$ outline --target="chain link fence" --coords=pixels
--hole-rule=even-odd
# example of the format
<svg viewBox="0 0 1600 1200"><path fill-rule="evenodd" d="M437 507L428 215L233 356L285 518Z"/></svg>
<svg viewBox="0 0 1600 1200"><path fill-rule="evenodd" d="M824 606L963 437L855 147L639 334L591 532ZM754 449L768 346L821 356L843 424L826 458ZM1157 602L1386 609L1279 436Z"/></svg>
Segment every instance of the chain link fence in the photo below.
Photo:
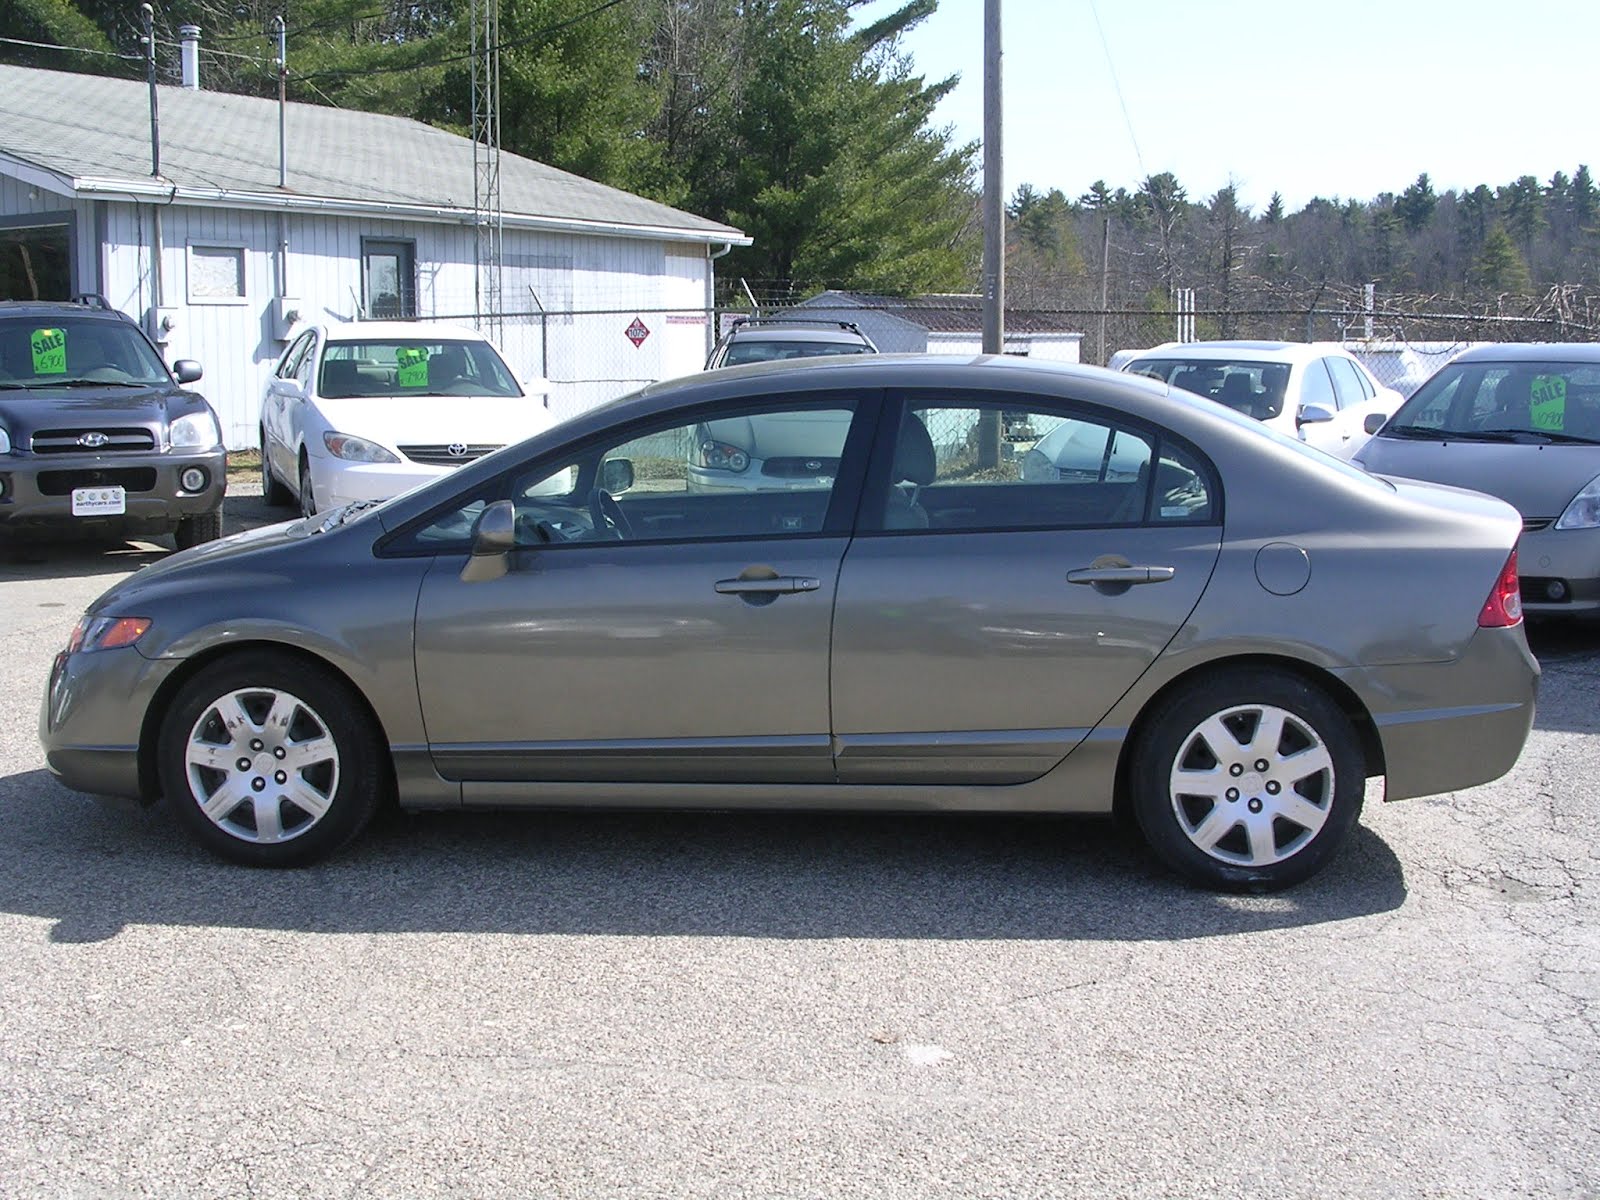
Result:
<svg viewBox="0 0 1600 1200"><path fill-rule="evenodd" d="M499 345L521 380L548 380L549 408L558 419L580 414L657 381L699 372L719 334L739 315L857 325L884 352L977 354L983 345L980 297L871 298L871 303L844 302L834 293L792 303L700 308L545 308L533 303L479 319L467 304L420 320L478 327ZM1380 382L1406 394L1453 355L1480 342L1600 341L1600 331L1559 317L1340 308L1156 311L1127 309L1010 307L1005 320L1005 353L1049 360L1120 366L1118 351L1138 351L1169 342L1215 338L1224 322L1235 340L1339 342L1364 362ZM951 429L948 440L958 442L963 432Z"/></svg>

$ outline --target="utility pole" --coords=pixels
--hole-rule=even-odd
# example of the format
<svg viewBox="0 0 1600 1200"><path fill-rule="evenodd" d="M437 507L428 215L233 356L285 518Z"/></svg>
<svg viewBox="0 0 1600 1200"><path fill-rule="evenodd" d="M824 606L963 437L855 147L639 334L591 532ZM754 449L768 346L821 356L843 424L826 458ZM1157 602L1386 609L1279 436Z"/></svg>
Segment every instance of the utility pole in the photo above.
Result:
<svg viewBox="0 0 1600 1200"><path fill-rule="evenodd" d="M493 340L499 340L503 306L501 284L503 217L500 183L500 66L498 34L499 0L471 0L472 45L471 64L472 128L474 158L474 214L476 230L475 277L475 314L477 327Z"/></svg>
<svg viewBox="0 0 1600 1200"><path fill-rule="evenodd" d="M1005 227L1002 141L1001 0L984 0L984 229L982 353L1000 355L1004 347L1004 267ZM1000 464L1001 417L998 411L983 411L978 424L978 460L980 467L991 468Z"/></svg>
<svg viewBox="0 0 1600 1200"><path fill-rule="evenodd" d="M286 24L284 17L280 14L273 17L273 23L277 46L277 65L278 85L280 158L279 167L279 188L287 187L286 127L286 87L287 73Z"/></svg>

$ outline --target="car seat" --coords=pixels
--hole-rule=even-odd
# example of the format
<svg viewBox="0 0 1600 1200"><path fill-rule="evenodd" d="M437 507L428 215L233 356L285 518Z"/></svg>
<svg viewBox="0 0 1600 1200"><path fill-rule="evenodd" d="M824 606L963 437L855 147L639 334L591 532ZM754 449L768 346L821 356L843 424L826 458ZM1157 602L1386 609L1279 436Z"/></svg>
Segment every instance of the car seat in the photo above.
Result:
<svg viewBox="0 0 1600 1200"><path fill-rule="evenodd" d="M360 375L358 364L352 359L330 359L325 360L322 367L320 393L328 397L351 397L361 394L363 382Z"/></svg>
<svg viewBox="0 0 1600 1200"><path fill-rule="evenodd" d="M1260 415L1256 392L1249 375L1236 370L1225 377L1218 398L1220 403L1239 412L1259 419Z"/></svg>
<svg viewBox="0 0 1600 1200"><path fill-rule="evenodd" d="M891 486L884 514L884 528L889 529L927 528L930 524L929 514L916 500L919 489L932 483L937 473L937 457L931 437L920 416L907 409L901 424L891 474Z"/></svg>
<svg viewBox="0 0 1600 1200"><path fill-rule="evenodd" d="M428 359L429 390L437 391L455 384L467 382L470 374L466 348L456 345L444 345Z"/></svg>

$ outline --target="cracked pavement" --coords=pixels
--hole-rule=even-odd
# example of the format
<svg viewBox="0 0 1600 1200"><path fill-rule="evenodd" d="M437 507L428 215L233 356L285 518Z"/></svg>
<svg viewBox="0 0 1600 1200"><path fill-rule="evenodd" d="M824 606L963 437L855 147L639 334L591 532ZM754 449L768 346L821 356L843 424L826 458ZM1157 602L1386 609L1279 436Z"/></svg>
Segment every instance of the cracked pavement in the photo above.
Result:
<svg viewBox="0 0 1600 1200"><path fill-rule="evenodd" d="M69 794L44 772L34 729L48 662L93 594L159 550L49 550L40 562L0 561L0 820L0 1195L211 1197L645 1196L784 1197L1600 1196L1600 848L1600 626L1531 630L1545 670L1538 723L1521 763L1505 780L1458 794L1368 807L1352 845L1312 883L1277 897L1216 897L1178 885L1111 824L1036 818L575 814L393 817L337 861L294 873L255 872L217 864L189 845L163 812ZM259 503L234 491L230 520L261 521Z"/></svg>

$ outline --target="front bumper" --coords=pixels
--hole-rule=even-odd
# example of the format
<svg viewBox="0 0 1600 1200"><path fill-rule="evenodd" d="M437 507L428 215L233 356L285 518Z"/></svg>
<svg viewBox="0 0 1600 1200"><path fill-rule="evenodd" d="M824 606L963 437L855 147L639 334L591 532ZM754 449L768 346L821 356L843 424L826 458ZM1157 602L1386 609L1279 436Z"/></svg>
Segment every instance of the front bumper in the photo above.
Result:
<svg viewBox="0 0 1600 1200"><path fill-rule="evenodd" d="M181 659L145 659L133 646L117 649L58 654L53 664L41 710L39 732L48 768L69 787L85 793L152 799L141 785L139 753L144 716L161 683L181 664Z"/></svg>
<svg viewBox="0 0 1600 1200"><path fill-rule="evenodd" d="M312 457L309 462L314 493L318 510L324 511L361 501L384 501L459 469L455 466L438 466L409 462L374 464Z"/></svg>
<svg viewBox="0 0 1600 1200"><path fill-rule="evenodd" d="M1518 545L1518 569L1522 579L1522 597L1525 611L1536 616L1600 613L1600 529L1559 530L1546 528L1523 534ZM1552 596L1552 584L1559 584L1560 597Z"/></svg>
<svg viewBox="0 0 1600 1200"><path fill-rule="evenodd" d="M0 456L0 536L101 537L154 536L172 532L183 518L213 511L222 504L226 488L226 456L221 447L203 452L159 452L120 454L49 454L16 453ZM125 488L125 512L119 515L75 516L72 511L72 491L76 488L113 486ZM184 489L180 481L183 471L196 466L206 474L205 484L197 490Z"/></svg>
<svg viewBox="0 0 1600 1200"><path fill-rule="evenodd" d="M1384 752L1387 799L1394 800L1450 792L1491 782L1513 769L1532 727L1540 668L1527 644L1524 629L1520 626L1478 629L1461 656L1450 662L1345 669L1336 673L1355 691L1373 717ZM1453 703L1459 697L1472 697L1471 704Z"/></svg>

